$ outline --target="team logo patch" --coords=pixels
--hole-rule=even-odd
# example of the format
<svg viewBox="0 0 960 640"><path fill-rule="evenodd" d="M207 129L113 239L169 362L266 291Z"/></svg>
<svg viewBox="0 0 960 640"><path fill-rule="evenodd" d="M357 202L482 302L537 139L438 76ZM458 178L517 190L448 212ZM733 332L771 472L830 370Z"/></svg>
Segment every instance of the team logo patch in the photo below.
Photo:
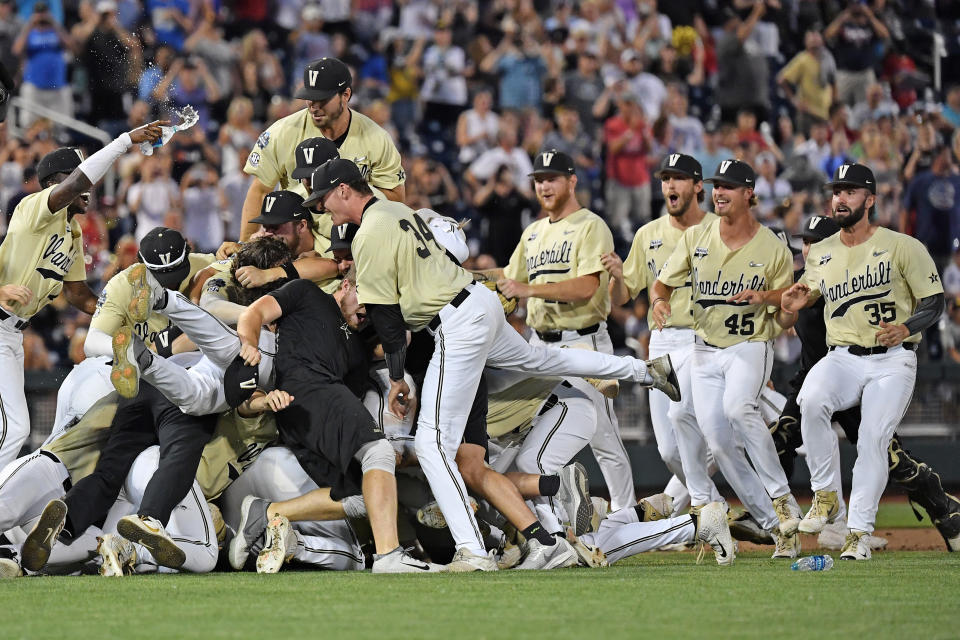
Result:
<svg viewBox="0 0 960 640"><path fill-rule="evenodd" d="M703 258L708 256L708 249L701 247L697 247L693 253L694 258Z"/></svg>
<svg viewBox="0 0 960 640"><path fill-rule="evenodd" d="M657 240L652 240L649 245L649 250L655 250L661 248L664 242L660 239L655 239Z"/></svg>
<svg viewBox="0 0 960 640"><path fill-rule="evenodd" d="M936 273L932 273L929 277L931 283L937 283L940 279L938 274Z"/></svg>
<svg viewBox="0 0 960 640"><path fill-rule="evenodd" d="M819 260L819 264L820 266L824 265L829 262L832 258L832 254L826 254L822 256L821 256Z"/></svg>
<svg viewBox="0 0 960 640"><path fill-rule="evenodd" d="M536 239L537 235L536 233L532 233L527 239L528 242Z"/></svg>
<svg viewBox="0 0 960 640"><path fill-rule="evenodd" d="M349 340L351 336L351 332L349 327L346 322L343 322L340 327L340 328L344 333L347 340Z"/></svg>
<svg viewBox="0 0 960 640"><path fill-rule="evenodd" d="M764 263L758 263L750 260L749 265L752 268L756 268L764 266Z"/></svg>
<svg viewBox="0 0 960 640"><path fill-rule="evenodd" d="M222 287L226 286L225 280L218 278L211 278L207 284L207 291L213 293L219 292Z"/></svg>
<svg viewBox="0 0 960 640"><path fill-rule="evenodd" d="M251 166L256 167L260 164L260 154L257 152L252 152L248 158L248 162Z"/></svg>
<svg viewBox="0 0 960 640"><path fill-rule="evenodd" d="M261 149L265 149L269 143L270 137L270 132L265 130L258 138L257 142L257 146Z"/></svg>

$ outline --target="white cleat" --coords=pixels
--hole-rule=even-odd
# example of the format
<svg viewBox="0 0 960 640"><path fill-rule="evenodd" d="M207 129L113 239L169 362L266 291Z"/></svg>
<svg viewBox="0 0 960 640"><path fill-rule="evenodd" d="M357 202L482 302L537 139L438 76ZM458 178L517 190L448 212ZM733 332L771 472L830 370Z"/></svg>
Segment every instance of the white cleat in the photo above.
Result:
<svg viewBox="0 0 960 640"><path fill-rule="evenodd" d="M121 577L135 573L136 553L134 545L128 540L118 535L108 533L98 537L97 552L102 560L99 572L102 577Z"/></svg>
<svg viewBox="0 0 960 640"><path fill-rule="evenodd" d="M579 565L591 568L601 568L608 567L609 564L604 552L597 546L588 543L574 535L572 529L566 528L566 538L578 555Z"/></svg>
<svg viewBox="0 0 960 640"><path fill-rule="evenodd" d="M187 559L183 550L179 548L166 532L164 526L155 518L147 516L129 515L119 520L117 524L117 532L129 541L140 545L147 549L159 565L170 568L179 569Z"/></svg>
<svg viewBox="0 0 960 640"><path fill-rule="evenodd" d="M659 493L639 500L644 516L641 522L651 522L664 519L669 518L673 512L673 498L667 494L663 493Z"/></svg>
<svg viewBox="0 0 960 640"><path fill-rule="evenodd" d="M798 557L801 549L800 539L798 534L794 534L789 536L773 531L776 538L776 547L774 552L771 557L776 558L794 559Z"/></svg>
<svg viewBox="0 0 960 640"><path fill-rule="evenodd" d="M449 564L441 569L445 572L463 572L486 571L497 571L499 568L495 555L495 551L491 551L484 555L479 555L475 554L465 547L457 550L452 560Z"/></svg>
<svg viewBox="0 0 960 640"><path fill-rule="evenodd" d="M0 548L0 580L22 577L23 573L22 569L16 558L16 554L12 549L6 548Z"/></svg>
<svg viewBox="0 0 960 640"><path fill-rule="evenodd" d="M437 501L432 501L417 510L417 519L419 523L429 528L438 529L443 529L447 527L447 523ZM469 495L470 506L475 514L478 510L478 504L476 499Z"/></svg>
<svg viewBox="0 0 960 640"><path fill-rule="evenodd" d="M793 495L788 493L773 500L773 506L780 522L779 529L782 534L786 536L793 536L797 531L800 523L803 517L802 511Z"/></svg>
<svg viewBox="0 0 960 640"><path fill-rule="evenodd" d="M593 504L590 499L587 474L585 468L577 461L562 468L558 474L561 481L561 487L556 497L563 507L569 520L568 525L574 528L575 535L580 536L588 531L593 517Z"/></svg>
<svg viewBox="0 0 960 640"><path fill-rule="evenodd" d="M589 532L598 532L603 522L607 517L609 512L609 504L605 499L598 497L591 497L591 502L593 506L593 518L592 516Z"/></svg>
<svg viewBox="0 0 960 640"><path fill-rule="evenodd" d="M444 566L419 560L408 554L404 548L399 546L387 554L379 555L375 554L372 568L372 572L376 574L424 573L438 572L442 571Z"/></svg>
<svg viewBox="0 0 960 640"><path fill-rule="evenodd" d="M275 514L267 524L264 547L258 555L256 563L256 573L267 574L277 573L284 563L290 562L294 556L298 542L297 535L286 516Z"/></svg>
<svg viewBox="0 0 960 640"><path fill-rule="evenodd" d="M270 501L248 494L241 503L241 519L236 534L229 545L228 558L231 567L238 571L243 570L249 556L251 548L256 543L261 540L265 532L268 520L267 513Z"/></svg>
<svg viewBox="0 0 960 640"><path fill-rule="evenodd" d="M837 491L816 490L811 507L798 526L799 532L807 534L819 534L829 524L835 521L839 511L839 503Z"/></svg>
<svg viewBox="0 0 960 640"><path fill-rule="evenodd" d="M694 515L696 522L696 538L699 542L709 545L714 552L717 563L722 566L728 566L733 564L736 555L734 543L728 524L725 505L719 502L712 502L701 507Z"/></svg>
<svg viewBox="0 0 960 640"><path fill-rule="evenodd" d="M564 538L555 537L555 543L551 545L544 545L536 539L531 539L526 542L526 555L523 562L515 569L520 570L546 570L576 566L579 562L579 555L572 545Z"/></svg>
<svg viewBox="0 0 960 640"><path fill-rule="evenodd" d="M871 559L872 553L867 539L870 535L866 532L850 529L845 541L840 557L841 560L867 560Z"/></svg>
<svg viewBox="0 0 960 640"><path fill-rule="evenodd" d="M681 393L679 387L679 382L669 354L665 355L645 362L648 374L654 380L648 387L661 391L673 401L678 403L681 399Z"/></svg>

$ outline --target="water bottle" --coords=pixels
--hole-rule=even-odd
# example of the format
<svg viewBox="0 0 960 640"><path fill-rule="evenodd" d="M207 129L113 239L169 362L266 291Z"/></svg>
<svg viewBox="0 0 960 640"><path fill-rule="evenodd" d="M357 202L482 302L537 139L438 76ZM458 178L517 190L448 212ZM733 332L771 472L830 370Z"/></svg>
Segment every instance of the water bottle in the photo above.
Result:
<svg viewBox="0 0 960 640"><path fill-rule="evenodd" d="M792 564L791 569L794 571L799 571L803 572L810 571L828 571L833 567L834 562L831 556L827 555L816 555L801 558Z"/></svg>
<svg viewBox="0 0 960 640"><path fill-rule="evenodd" d="M144 141L140 145L140 149L143 154L149 156L153 154L155 148L159 148L168 142L176 132L188 129L196 124L200 117L192 106L187 105L180 111L175 112L180 118L180 123L169 126L161 126L161 138L152 143Z"/></svg>

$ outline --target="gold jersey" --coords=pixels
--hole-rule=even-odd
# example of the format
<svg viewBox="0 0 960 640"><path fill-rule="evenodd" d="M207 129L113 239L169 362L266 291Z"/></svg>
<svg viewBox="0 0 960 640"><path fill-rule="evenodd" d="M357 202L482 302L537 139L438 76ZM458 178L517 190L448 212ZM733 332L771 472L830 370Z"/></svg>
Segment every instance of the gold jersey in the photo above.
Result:
<svg viewBox="0 0 960 640"><path fill-rule="evenodd" d="M839 233L811 246L801 281L809 287L814 298L823 295L827 343L831 345L873 347L878 345L876 337L881 321L900 325L913 314L919 299L944 292L935 264L923 244L915 238L881 227L866 241L851 248L842 243ZM917 333L908 337L904 342L920 342L921 334Z"/></svg>
<svg viewBox="0 0 960 640"><path fill-rule="evenodd" d="M208 500L215 500L245 470L252 464L263 450L277 439L277 429L273 413L265 413L249 418L242 418L235 410L222 413L218 419L216 429L210 441L204 448L197 472L197 481Z"/></svg>
<svg viewBox="0 0 960 640"><path fill-rule="evenodd" d="M361 224L352 243L352 251L357 269L357 291L360 304L399 305L406 325L413 331L422 329L464 288L473 281L472 275L453 262L447 255L444 247L437 242L425 221L410 208L400 203L377 199L364 211Z"/></svg>
<svg viewBox="0 0 960 640"><path fill-rule="evenodd" d="M623 264L623 278L630 297L635 299L641 291L650 287L656 280L660 270L679 242L684 231L671 224L669 215L664 215L644 225L637 231L627 258ZM669 301L672 311L671 317L667 319L666 327L685 328L693 328L693 313L690 284L689 280L682 285L675 288ZM708 224L717 218L715 214L707 212L699 225ZM651 308L648 315L648 325L654 327Z"/></svg>
<svg viewBox="0 0 960 640"><path fill-rule="evenodd" d="M86 277L82 234L79 222L68 218L67 207L52 213L47 206L49 197L56 184L23 198L13 211L7 234L0 248L0 285L20 285L30 289L33 295L29 303L23 305L13 301L5 303L7 310L21 318L28 319L60 295L64 281L84 281Z"/></svg>
<svg viewBox="0 0 960 640"><path fill-rule="evenodd" d="M791 286L793 279L792 257L787 245L766 227L760 226L753 238L737 250L731 251L722 240L720 234L721 219L717 218L709 223L698 225L687 230L658 275L658 279L665 284L676 288L691 282L694 326L697 333L705 342L718 347L727 347L746 341L766 341L778 336L782 329L775 319L776 307L729 302L729 298L747 289L762 291L773 290Z"/></svg>
<svg viewBox="0 0 960 640"><path fill-rule="evenodd" d="M560 378L528 378L506 389L490 395L488 400L487 431L489 437L495 438L514 431L521 433L530 428L539 408L550 395L559 382Z"/></svg>
<svg viewBox="0 0 960 640"><path fill-rule="evenodd" d="M149 347L153 346L158 334L171 325L167 318L151 310L145 323L133 323L129 315L129 307L133 294L133 288L127 278L127 273L134 265L112 277L100 294L90 326L112 336L124 325L130 325L134 331ZM188 292L194 276L200 271L215 262L214 254L191 253L188 257L191 269L178 290L184 294Z"/></svg>
<svg viewBox="0 0 960 640"><path fill-rule="evenodd" d="M84 414L76 424L54 440L40 448L55 455L67 469L71 482L75 483L93 472L99 460L102 448L106 443L111 432L111 424L115 415L120 398L116 392L111 392L93 404Z"/></svg>
<svg viewBox="0 0 960 640"><path fill-rule="evenodd" d="M600 217L585 208L581 209L553 223L547 218L539 219L527 228L504 270L504 277L534 285L560 282L595 273L601 279L598 289L589 300L582 302L560 302L530 297L527 302L527 324L537 331L582 329L606 320L610 310L608 275L601 262L602 255L613 251L613 238L610 229Z"/></svg>

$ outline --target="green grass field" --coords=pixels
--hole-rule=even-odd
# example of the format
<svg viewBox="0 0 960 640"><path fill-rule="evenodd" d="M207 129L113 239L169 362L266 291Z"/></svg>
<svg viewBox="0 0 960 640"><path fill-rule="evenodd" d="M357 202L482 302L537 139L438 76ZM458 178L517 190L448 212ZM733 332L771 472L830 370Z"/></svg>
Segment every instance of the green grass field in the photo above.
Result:
<svg viewBox="0 0 960 640"><path fill-rule="evenodd" d="M794 573L786 561L774 561L764 552L741 554L733 567L719 568L708 551L701 566L695 565L695 553L655 553L632 558L609 569L578 569L531 573L515 571L480 575L378 576L370 574L287 571L275 576L227 573L196 576L138 576L120 579L43 577L0 582L0 611L4 612L0 638L216 638L227 637L287 639L311 636L323 638L567 638L611 640L615 638L862 638L960 638L960 555L943 552L880 552L868 563L840 563L825 573ZM890 527L918 524L907 504L886 503L881 512L880 525Z"/></svg>

